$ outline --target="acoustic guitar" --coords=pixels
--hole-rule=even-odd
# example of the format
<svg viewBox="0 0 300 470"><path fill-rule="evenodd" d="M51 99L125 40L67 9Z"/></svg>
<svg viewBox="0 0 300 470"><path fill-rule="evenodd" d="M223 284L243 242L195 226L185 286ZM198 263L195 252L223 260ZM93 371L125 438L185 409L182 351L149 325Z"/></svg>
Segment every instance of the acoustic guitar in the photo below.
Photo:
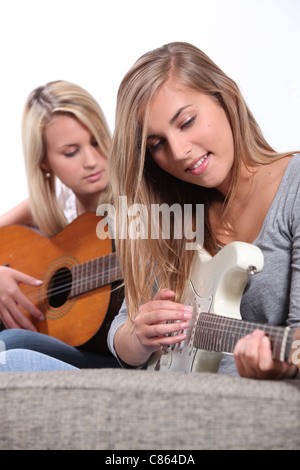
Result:
<svg viewBox="0 0 300 470"><path fill-rule="evenodd" d="M242 242L232 242L220 250L214 257L210 257L204 250L199 250L195 259L190 279L187 284L186 297L184 303L193 307L192 319L186 332L186 340L160 349L152 355L148 365L148 369L193 372L217 372L223 354L232 354L238 340L256 329L261 329L268 335L271 341L273 356L275 360L286 361L296 364L300 370L300 329L245 321L241 319L240 308L240 302L246 284L251 276L260 272L263 268L264 261L262 251L254 245Z"/></svg>
<svg viewBox="0 0 300 470"><path fill-rule="evenodd" d="M101 240L97 237L96 228L98 223L101 218L94 213L85 213L77 218L56 236L47 238L34 230L24 226L14 225L7 226L0 229L0 264L9 266L43 281L41 287L32 287L24 284L20 284L21 291L45 314L45 321L37 320L24 311L31 320L39 332L52 336L70 345L101 353L108 353L106 338L107 331L113 318L117 313L124 298L123 290L120 286L122 277L116 254L113 250L112 240L108 238Z"/></svg>

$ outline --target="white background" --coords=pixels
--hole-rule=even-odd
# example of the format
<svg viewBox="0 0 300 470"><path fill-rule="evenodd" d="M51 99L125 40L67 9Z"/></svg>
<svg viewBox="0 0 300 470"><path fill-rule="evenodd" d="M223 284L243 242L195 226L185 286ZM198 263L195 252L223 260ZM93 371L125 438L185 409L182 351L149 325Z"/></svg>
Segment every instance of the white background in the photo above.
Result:
<svg viewBox="0 0 300 470"><path fill-rule="evenodd" d="M0 0L0 211L0 215L27 197L27 188L21 144L21 118L25 101L31 90L52 80L62 79L72 81L86 88L99 102L113 132L116 94L121 79L137 58L145 52L170 41L182 41L191 42L208 54L220 67L238 83L266 138L278 150L300 150L300 0L50 0Z"/></svg>

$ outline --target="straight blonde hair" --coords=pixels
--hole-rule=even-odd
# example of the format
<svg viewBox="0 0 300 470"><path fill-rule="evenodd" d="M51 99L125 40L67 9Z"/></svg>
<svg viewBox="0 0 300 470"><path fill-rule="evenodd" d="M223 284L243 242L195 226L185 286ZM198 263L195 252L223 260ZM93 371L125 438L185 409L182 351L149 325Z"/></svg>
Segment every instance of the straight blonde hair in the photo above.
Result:
<svg viewBox="0 0 300 470"><path fill-rule="evenodd" d="M45 178L45 173L40 166L46 155L46 148L44 136L44 131L56 114L67 114L76 118L90 130L97 142L101 153L107 158L109 154L111 139L110 131L101 108L92 96L78 85L65 81L53 81L32 91L27 99L23 113L22 128L22 141L28 185L30 207L34 221L41 231L48 236L54 236L64 228L68 223L62 209L59 205L56 197L55 176L51 173L49 178ZM106 202L111 202L111 190L109 185L100 195L99 203Z"/></svg>
<svg viewBox="0 0 300 470"><path fill-rule="evenodd" d="M193 216L195 228L195 205L203 203L205 208L204 246L211 255L217 251L217 242L211 230L207 215L210 202L217 197L217 190L203 188L180 181L159 168L154 162L146 146L148 110L152 98L167 80L172 78L178 85L210 95L222 106L226 114L232 130L234 145L234 162L231 185L223 207L223 222L226 227L226 215L234 195L242 161L247 166L268 164L288 154L279 154L266 142L236 83L231 79L203 52L191 44L179 42L174 42L147 53L140 58L127 73L122 81L118 91L115 128L112 146L112 156L110 164L110 176L117 212L117 221L122 218L118 201L120 196L126 196L128 205L139 203L145 205L150 213L151 204L168 204L179 203L183 209L184 204L192 204L194 208ZM177 301L182 301L195 252L185 250L186 241L184 234L181 239L151 239L143 240L117 239L116 246L123 273L127 306L130 318L134 317L140 304L150 300L153 295L153 284L157 289L168 288L175 290Z"/></svg>

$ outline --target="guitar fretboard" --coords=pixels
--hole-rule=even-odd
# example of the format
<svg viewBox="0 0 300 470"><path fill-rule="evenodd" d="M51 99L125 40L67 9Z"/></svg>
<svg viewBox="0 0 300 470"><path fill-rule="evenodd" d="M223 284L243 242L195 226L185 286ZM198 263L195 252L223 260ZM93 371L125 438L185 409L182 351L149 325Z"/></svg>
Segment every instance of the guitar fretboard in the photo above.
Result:
<svg viewBox="0 0 300 470"><path fill-rule="evenodd" d="M86 292L97 289L101 287L122 279L122 276L116 253L111 253L105 256L91 260L73 267L71 270L72 274L72 288L69 297L74 297Z"/></svg>
<svg viewBox="0 0 300 470"><path fill-rule="evenodd" d="M284 361L288 359L289 353L291 348L293 337L293 331L288 327L284 327L267 325L244 321L209 313L200 313L197 323L193 342L194 346L199 349L221 352L233 353L234 348L238 340L246 335L251 333L256 329L262 330L267 334L271 341L273 354L273 358L279 360Z"/></svg>

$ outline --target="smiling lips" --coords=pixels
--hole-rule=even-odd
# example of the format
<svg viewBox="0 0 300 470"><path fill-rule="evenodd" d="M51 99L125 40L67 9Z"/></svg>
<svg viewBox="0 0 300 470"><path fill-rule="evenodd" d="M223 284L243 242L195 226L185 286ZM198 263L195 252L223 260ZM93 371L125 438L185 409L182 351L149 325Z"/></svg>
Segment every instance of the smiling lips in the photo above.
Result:
<svg viewBox="0 0 300 470"><path fill-rule="evenodd" d="M100 177L103 171L104 170L102 170L98 172L90 175L85 178L89 181L97 181Z"/></svg>
<svg viewBox="0 0 300 470"><path fill-rule="evenodd" d="M185 170L194 174L199 174L203 172L201 171L204 171L207 165L204 165L201 169L201 166L208 158L210 154L210 152L207 153L207 154L200 158L190 167Z"/></svg>

